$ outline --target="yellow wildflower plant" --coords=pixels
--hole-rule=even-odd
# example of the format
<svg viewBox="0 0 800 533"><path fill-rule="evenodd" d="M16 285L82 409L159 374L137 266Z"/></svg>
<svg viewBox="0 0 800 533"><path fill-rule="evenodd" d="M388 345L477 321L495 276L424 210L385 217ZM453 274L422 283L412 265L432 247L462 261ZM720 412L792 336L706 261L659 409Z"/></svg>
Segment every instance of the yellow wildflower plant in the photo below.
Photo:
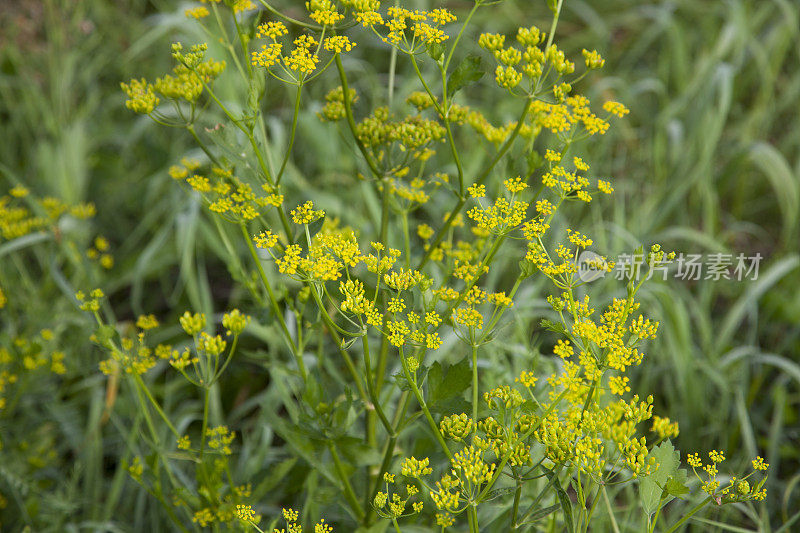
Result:
<svg viewBox="0 0 800 533"><path fill-rule="evenodd" d="M615 524L615 505L607 505L610 519L599 518L596 504L610 486L640 493L643 524L652 528L667 502L690 491L672 440L680 436L677 423L657 412L655 398L637 387L632 369L645 363L660 324L642 309L642 275L607 298L584 277L584 265L607 275L618 265L592 250L605 244L602 227L582 228L576 211L613 193L615 184L580 147L582 142L607 133L629 110L616 100L590 101L586 84L606 63L599 51L563 49L556 38L563 1L553 2L549 29L524 24L509 34L473 32L469 25L478 10L495 2L478 0L464 17L441 7L427 10L379 0L309 0L283 13L269 2L207 0L189 11L226 57L211 60L208 44L173 45L176 68L152 82L139 78L123 85L127 107L160 123L184 128L204 155L169 167L170 183L181 185L211 221L203 230L220 238L215 250L234 281L190 296L205 312L187 312L165 327L151 315L142 315L128 328L106 324L99 294L77 298L101 326L94 338L108 355L100 367L109 379L126 379L150 422L164 426L149 440L155 454L131 473L186 527L230 527L263 531L258 510L277 509L275 502L313 501L302 513L286 506L265 530L287 532L370 529L384 519L398 532L407 523L436 530L511 531L526 527L546 508L551 528L583 531ZM723 452L714 451L705 465L696 455L687 459L710 502L739 503L763 499L763 459L753 460L754 473L723 487ZM533 295L549 305L527 346L505 333ZM191 415L179 419L169 389L160 385L163 375L179 376ZM386 91L371 92L369 59L390 57ZM670 255L654 244L642 257L642 270L649 278ZM309 150L309 126L335 147L323 162ZM0 201L10 224L33 217L13 210L23 193L17 190ZM221 295L250 307L216 315L211 295ZM234 470L238 456L263 449L268 478L249 458ZM285 85L292 100L285 117L270 110ZM245 422L242 413L255 409L264 417L255 428ZM255 495L233 483L240 475L255 483ZM507 102L485 106L486 93ZM106 253L106 243L95 242L96 254Z"/></svg>

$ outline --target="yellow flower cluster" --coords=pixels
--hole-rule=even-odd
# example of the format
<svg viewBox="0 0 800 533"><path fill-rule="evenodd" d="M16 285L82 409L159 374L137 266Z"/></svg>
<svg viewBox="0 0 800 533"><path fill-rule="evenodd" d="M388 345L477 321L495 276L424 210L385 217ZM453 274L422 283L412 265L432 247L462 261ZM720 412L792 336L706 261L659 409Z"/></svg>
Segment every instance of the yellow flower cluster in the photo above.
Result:
<svg viewBox="0 0 800 533"><path fill-rule="evenodd" d="M431 144L442 139L446 131L444 127L437 121L425 119L417 115L408 116L400 120L396 120L387 107L379 107L369 116L356 125L356 135L365 146L371 149L376 160L380 162L385 160L388 155L389 147L392 143L398 143L398 149L402 152L410 151L412 156L416 159L428 159L433 154L428 149Z"/></svg>
<svg viewBox="0 0 800 533"><path fill-rule="evenodd" d="M0 241L15 239L39 231L56 232L59 219L63 216L70 216L80 219L87 219L93 217L96 212L94 204L88 203L78 204L71 206L54 197L37 198L31 195L29 190L23 186L19 185L8 191L6 195L0 196Z"/></svg>
<svg viewBox="0 0 800 533"><path fill-rule="evenodd" d="M702 490L714 498L718 504L751 501L763 501L766 497L766 490L763 486L767 478L763 478L755 486L751 486L747 479L759 471L766 471L769 467L760 456L751 461L754 471L738 481L736 477L731 477L728 485L722 488L717 476L719 472L717 465L725 461L724 452L712 450L708 453L709 461L705 465L697 453L687 455L687 462L702 485ZM698 468L705 472L705 481L698 473Z"/></svg>
<svg viewBox="0 0 800 533"><path fill-rule="evenodd" d="M341 275L343 269L354 267L364 259L361 254L352 229L338 227L335 221L326 220L321 229L312 240L307 254L303 256L301 248L297 243L284 248L282 257L277 257L270 248L280 272L292 276L301 281L330 281L338 279ZM312 210L313 206L309 201L307 210L302 210L296 213L296 222L301 224L305 220L316 220L314 213L320 213Z"/></svg>
<svg viewBox="0 0 800 533"><path fill-rule="evenodd" d="M173 48L173 56L178 63L172 73L156 79L154 84L149 83L144 78L121 84L122 91L129 97L125 106L137 113L146 114L152 113L160 102L156 92L165 98L173 100L184 100L191 104L195 104L202 93L205 85L212 83L225 69L225 61L218 62L212 59L205 59L205 53L208 47L205 43L192 46L188 52L184 53L181 43L174 43Z"/></svg>
<svg viewBox="0 0 800 533"><path fill-rule="evenodd" d="M252 524L258 524L261 520L261 516L256 514L251 505L239 504L236 507L236 517L240 520Z"/></svg>
<svg viewBox="0 0 800 533"><path fill-rule="evenodd" d="M463 442L476 430L475 422L465 414L462 413L458 415L448 415L444 417L440 423L440 430L445 437L457 442Z"/></svg>
<svg viewBox="0 0 800 533"><path fill-rule="evenodd" d="M401 474L406 477L419 478L425 475L428 475L432 473L432 469L429 465L429 458L425 458L418 460L412 456L413 457L406 458L402 464L401 469Z"/></svg>
<svg viewBox="0 0 800 533"><path fill-rule="evenodd" d="M510 122L503 126L493 126L480 111L452 102L447 112L447 119L451 124L462 125L466 124L488 141L496 145L502 144L517 126L518 122ZM427 92L414 91L407 97L406 102L421 111L431 108L440 103L432 99ZM524 138L530 138L533 133L532 127L525 123L520 126L519 135ZM445 118L439 114L440 119Z"/></svg>
<svg viewBox="0 0 800 533"><path fill-rule="evenodd" d="M325 26L330 26L345 18L344 16L337 12L335 6L331 0L312 0L305 3L306 8L309 12L312 19L319 24Z"/></svg>
<svg viewBox="0 0 800 533"><path fill-rule="evenodd" d="M379 491L373 500L373 505L378 515L384 518L392 520L405 516L409 516L419 513L423 510L424 506L423 502L419 501L413 503L411 512L405 512L411 498L419 493L419 489L414 485L409 484L405 486L405 497L402 497L396 490L389 497L390 491L389 485L394 483L395 479L394 475L386 472L383 477L386 484L385 491Z"/></svg>
<svg viewBox="0 0 800 533"><path fill-rule="evenodd" d="M198 174L190 174L188 170L197 170L189 161L190 165L176 165L171 167L169 173L175 179L181 179L195 191L201 195L207 203L209 210L227 219L235 222L252 220L258 217L266 207L279 207L283 202L284 196L266 182L260 186L265 195L258 195L249 183L244 182L235 176L228 170L213 166L209 177Z"/></svg>
<svg viewBox="0 0 800 533"><path fill-rule="evenodd" d="M328 92L325 97L326 102L322 110L318 115L321 120L332 121L336 121L344 119L346 115L344 100L344 93L342 87L339 86ZM348 97L351 104L357 102L358 98L355 89L350 88Z"/></svg>
<svg viewBox="0 0 800 533"><path fill-rule="evenodd" d="M324 210L314 210L313 201L308 201L298 206L291 211L292 220L298 224L308 224L325 216Z"/></svg>
<svg viewBox="0 0 800 533"><path fill-rule="evenodd" d="M367 27L371 28L383 41L407 53L412 54L429 45L442 43L450 37L441 28L447 24L453 22L457 19L449 10L438 8L430 11L420 10L411 10L396 6L388 8L386 20L378 11L380 2L351 0L346 2L353 10L356 21Z"/></svg>
<svg viewBox="0 0 800 533"><path fill-rule="evenodd" d="M11 339L8 345L0 345L0 412L7 407L8 387L17 383L21 375L34 372L43 369L57 375L64 375L67 369L64 363L66 356L64 352L56 349L57 345L54 332L48 329L43 329L34 336L28 337L17 336Z"/></svg>
<svg viewBox="0 0 800 533"><path fill-rule="evenodd" d="M129 97L125 104L127 108L137 113L144 114L150 114L160 102L159 98L155 94L155 90L152 84L149 84L143 77L141 80L133 79L128 83L121 83L121 87L124 93Z"/></svg>
<svg viewBox="0 0 800 533"><path fill-rule="evenodd" d="M303 529L301 525L297 522L299 518L299 512L290 508L282 508L282 515L286 523L286 528L276 529L278 528L273 529L271 533L302 533ZM325 519L322 519L314 525L314 533L332 533L334 530L330 525L326 523Z"/></svg>
<svg viewBox="0 0 800 533"><path fill-rule="evenodd" d="M195 7L186 9L184 13L187 18L201 19L209 16L210 14L209 10L203 6L199 6Z"/></svg>
<svg viewBox="0 0 800 533"><path fill-rule="evenodd" d="M661 417L657 415L653 417L653 422L651 430L658 435L659 439L674 438L678 436L679 432L678 422L672 422L668 417Z"/></svg>
<svg viewBox="0 0 800 533"><path fill-rule="evenodd" d="M97 261L103 269L111 269L114 264L114 257L109 253L110 243L102 236L97 236L93 242L93 246L86 250L86 256L92 261Z"/></svg>
<svg viewBox="0 0 800 533"><path fill-rule="evenodd" d="M529 206L528 202L513 200L513 195L511 201L503 197L497 198L493 204L486 208L482 208L478 206L472 208L467 212L467 216L475 222L479 228L485 229L497 234L506 234L520 226L525 220L525 215Z"/></svg>
<svg viewBox="0 0 800 533"><path fill-rule="evenodd" d="M223 455L231 455L232 453L230 446L236 436L235 432L231 432L225 425L212 428L206 428L206 436L208 439L208 445L210 449L222 454Z"/></svg>
<svg viewBox="0 0 800 533"><path fill-rule="evenodd" d="M336 54L350 51L357 45L344 35L334 35L326 36L320 43L310 34L302 34L293 40L293 47L286 56L283 52L283 43L280 38L288 34L288 30L282 22L271 21L258 25L257 37L272 41L261 45L261 49L251 52L251 61L253 65L263 67L268 69L279 64L283 72L288 78L287 83L301 83L317 69L320 61L319 52L321 48ZM322 25L333 25L344 17L337 12L331 0L313 0L306 3L306 7L310 11L312 19Z"/></svg>
<svg viewBox="0 0 800 533"><path fill-rule="evenodd" d="M145 331L140 331L134 338L126 337L121 340L119 347L111 345L101 339L95 339L101 343L105 342L111 357L99 363L100 371L107 375L116 374L120 368L127 374L142 375L154 367L159 359L166 359L172 356L173 352L171 346L159 344L154 350L145 343Z"/></svg>
<svg viewBox="0 0 800 533"><path fill-rule="evenodd" d="M478 44L491 53L498 64L495 71L495 79L499 86L510 90L517 87L526 77L532 84L542 76L544 64L549 63L559 75L569 74L574 71L574 64L564 59L564 53L558 50L556 45L552 45L544 52L539 45L545 41L545 33L534 27L519 27L515 39L522 49L517 48L512 45L505 48L505 35L486 33L480 35Z"/></svg>

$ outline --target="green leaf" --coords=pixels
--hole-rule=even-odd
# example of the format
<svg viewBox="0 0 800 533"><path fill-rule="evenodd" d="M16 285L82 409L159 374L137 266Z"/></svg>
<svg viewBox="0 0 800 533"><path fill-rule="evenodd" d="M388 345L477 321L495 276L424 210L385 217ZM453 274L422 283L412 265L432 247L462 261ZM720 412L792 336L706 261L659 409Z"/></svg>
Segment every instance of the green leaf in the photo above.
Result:
<svg viewBox="0 0 800 533"><path fill-rule="evenodd" d="M522 277L526 278L532 276L536 271L536 267L534 263L527 259L523 259L519 261L518 266L520 270Z"/></svg>
<svg viewBox="0 0 800 533"><path fill-rule="evenodd" d="M256 487L253 492L254 498L259 499L265 495L279 484L283 480L298 461L298 457L292 457L276 464L270 465L265 476L262 480Z"/></svg>
<svg viewBox="0 0 800 533"><path fill-rule="evenodd" d="M547 0L547 4L549 9L550 9L553 14L556 14L558 9L558 0Z"/></svg>
<svg viewBox="0 0 800 533"><path fill-rule="evenodd" d="M479 80L484 74L481 64L482 60L480 56L474 54L470 54L463 59L453 71L448 78L447 87L447 97L449 98L464 87Z"/></svg>
<svg viewBox="0 0 800 533"><path fill-rule="evenodd" d="M644 512L651 516L663 505L671 501L674 497L688 492L685 486L686 470L679 470L680 460L680 452L674 448L669 439L652 450L651 455L657 461L658 469L650 475L640 479L639 489L640 493L640 499ZM672 483L667 485L671 479Z"/></svg>
<svg viewBox="0 0 800 533"><path fill-rule="evenodd" d="M574 527L572 515L572 503L566 492L562 487L555 472L545 469L545 474L551 482L555 488L559 502L564 514L564 521L567 527L567 529L570 533L574 533Z"/></svg>
<svg viewBox="0 0 800 533"><path fill-rule="evenodd" d="M428 378L429 390L429 402L433 404L456 397L467 389L471 383L471 370L469 361L466 357L455 365L443 367L439 362L435 362L430 369Z"/></svg>
<svg viewBox="0 0 800 533"><path fill-rule="evenodd" d="M567 334L567 332L563 325L563 324L550 321L551 320L543 319L540 323L541 326L546 329L558 333L563 334Z"/></svg>
<svg viewBox="0 0 800 533"><path fill-rule="evenodd" d="M685 484L684 482L680 480L675 477L671 477L667 482L663 490L669 495L677 497L686 494L690 492L689 488ZM678 477L682 472L685 479L685 470L678 470Z"/></svg>
<svg viewBox="0 0 800 533"><path fill-rule="evenodd" d="M412 390L412 388L405 376L403 371L397 373L392 376L395 383L402 391L407 391ZM417 378L417 382L421 384L424 380L430 368L424 365L420 365L416 372Z"/></svg>
<svg viewBox="0 0 800 533"><path fill-rule="evenodd" d="M445 48L444 44L440 43L432 42L427 45L427 52L430 57L436 61L439 62L444 54Z"/></svg>
<svg viewBox="0 0 800 533"><path fill-rule="evenodd" d="M499 497L507 495L512 494L516 491L516 487L503 487L489 491L483 501L487 501L492 500Z"/></svg>
<svg viewBox="0 0 800 533"><path fill-rule="evenodd" d="M98 344L104 347L110 347L110 342L115 334L115 330L112 326L104 324L99 326L95 331L95 336Z"/></svg>
<svg viewBox="0 0 800 533"><path fill-rule="evenodd" d="M376 449L365 444L362 438L358 438L350 436L346 436L336 440L337 449L341 451L341 455L347 464L354 467L359 467L379 465L383 455Z"/></svg>
<svg viewBox="0 0 800 533"><path fill-rule="evenodd" d="M524 523L523 525L533 523L551 514L562 506L559 504L555 504L550 506L536 510Z"/></svg>

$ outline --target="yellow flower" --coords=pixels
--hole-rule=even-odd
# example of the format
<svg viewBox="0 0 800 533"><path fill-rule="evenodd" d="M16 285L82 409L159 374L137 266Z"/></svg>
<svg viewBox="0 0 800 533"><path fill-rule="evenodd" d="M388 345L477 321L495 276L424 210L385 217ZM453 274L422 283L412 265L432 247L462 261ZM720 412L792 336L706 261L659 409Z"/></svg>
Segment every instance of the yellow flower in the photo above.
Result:
<svg viewBox="0 0 800 533"><path fill-rule="evenodd" d="M151 314L147 315L142 315L138 317L136 324L137 327L143 330L147 330L152 329L158 327L159 323L155 316Z"/></svg>
<svg viewBox="0 0 800 533"><path fill-rule="evenodd" d="M155 94L154 86L143 78L140 80L133 79L128 83L122 83L121 88L129 98L125 103L126 107L137 113L148 114L152 112L159 103L159 99Z"/></svg>
<svg viewBox="0 0 800 533"><path fill-rule="evenodd" d="M298 224L308 224L324 216L324 210L313 210L314 205L312 201L308 201L301 205L300 205L290 212L294 222Z"/></svg>
<svg viewBox="0 0 800 533"><path fill-rule="evenodd" d="M329 37L324 41L324 46L326 50L336 53L340 53L344 50L349 52L356 44L348 39L346 36L340 35Z"/></svg>
<svg viewBox="0 0 800 533"><path fill-rule="evenodd" d="M253 237L255 243L258 248L270 248L274 247L277 243L279 237L268 230L266 230Z"/></svg>
<svg viewBox="0 0 800 533"><path fill-rule="evenodd" d="M189 18L201 19L210 15L209 10L203 6L191 8L185 10L185 16Z"/></svg>
<svg viewBox="0 0 800 533"><path fill-rule="evenodd" d="M622 117L629 113L629 109L621 103L613 101L608 101L603 104L603 109L608 112L618 117Z"/></svg>

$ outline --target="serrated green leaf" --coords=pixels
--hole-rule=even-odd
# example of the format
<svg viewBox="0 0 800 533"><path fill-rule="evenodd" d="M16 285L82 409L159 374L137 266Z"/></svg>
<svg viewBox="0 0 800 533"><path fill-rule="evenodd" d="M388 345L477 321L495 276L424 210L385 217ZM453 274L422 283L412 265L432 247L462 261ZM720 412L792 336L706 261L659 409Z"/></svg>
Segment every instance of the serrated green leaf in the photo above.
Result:
<svg viewBox="0 0 800 533"><path fill-rule="evenodd" d="M471 383L471 370L469 361L466 357L456 364L443 368L439 362L434 363L430 369L428 379L430 404L435 404L444 400L456 397L467 389Z"/></svg>
<svg viewBox="0 0 800 533"><path fill-rule="evenodd" d="M429 56L436 61L439 62L444 54L445 48L444 44L440 43L432 42L427 45L426 50Z"/></svg>
<svg viewBox="0 0 800 533"><path fill-rule="evenodd" d="M690 492L689 488L686 486L684 481L679 479L681 473L685 479L686 475L686 471L682 469L678 471L678 475L669 479L665 485L664 490L667 494L675 497L680 496L686 494Z"/></svg>
<svg viewBox="0 0 800 533"><path fill-rule="evenodd" d="M464 87L479 80L483 76L484 72L481 65L482 60L480 56L474 54L470 54L463 59L453 71L448 78L447 87L447 95L448 99Z"/></svg>
<svg viewBox="0 0 800 533"><path fill-rule="evenodd" d="M401 371L392 375L394 381L398 388L402 391L408 391L412 390L412 388L405 376Z"/></svg>
<svg viewBox="0 0 800 533"><path fill-rule="evenodd" d="M550 321L551 320L543 319L540 323L541 326L546 329L554 332L562 334L566 334L566 330L563 325L563 324Z"/></svg>
<svg viewBox="0 0 800 533"><path fill-rule="evenodd" d="M661 507L664 490L670 478L675 478L678 483L682 481L679 476L680 454L674 447L669 439L651 451L651 456L655 458L658 468L651 475L641 478L639 483L640 499L644 512L650 516ZM673 499L673 495L667 494L663 504ZM682 475L685 479L685 470Z"/></svg>

